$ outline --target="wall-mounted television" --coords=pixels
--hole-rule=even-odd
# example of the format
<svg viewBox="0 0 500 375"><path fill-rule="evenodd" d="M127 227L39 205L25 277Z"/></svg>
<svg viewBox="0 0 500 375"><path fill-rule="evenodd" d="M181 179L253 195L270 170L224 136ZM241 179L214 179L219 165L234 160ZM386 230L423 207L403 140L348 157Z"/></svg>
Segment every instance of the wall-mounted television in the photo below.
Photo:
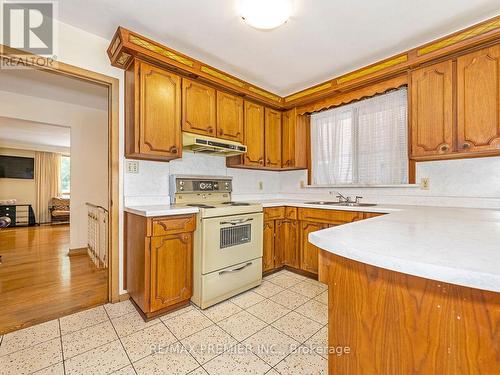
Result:
<svg viewBox="0 0 500 375"><path fill-rule="evenodd" d="M10 156L0 155L0 178L25 179L34 179L34 158L24 157Z"/></svg>

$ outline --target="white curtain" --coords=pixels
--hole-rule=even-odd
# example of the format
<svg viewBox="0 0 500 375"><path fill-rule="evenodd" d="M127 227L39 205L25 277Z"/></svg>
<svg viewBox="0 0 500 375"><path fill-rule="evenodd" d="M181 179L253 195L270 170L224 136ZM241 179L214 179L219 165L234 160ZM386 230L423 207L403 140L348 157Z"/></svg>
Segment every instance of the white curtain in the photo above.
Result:
<svg viewBox="0 0 500 375"><path fill-rule="evenodd" d="M407 91L405 87L395 91L311 115L311 138L312 178L313 184L320 185L345 184L359 184L368 185L403 184L408 182L407 127Z"/></svg>
<svg viewBox="0 0 500 375"><path fill-rule="evenodd" d="M35 157L35 176L37 196L35 213L36 211L38 223L47 223L51 221L49 207L50 201L52 198L60 196L61 192L60 183L60 162L61 158L60 154L45 152L36 152Z"/></svg>

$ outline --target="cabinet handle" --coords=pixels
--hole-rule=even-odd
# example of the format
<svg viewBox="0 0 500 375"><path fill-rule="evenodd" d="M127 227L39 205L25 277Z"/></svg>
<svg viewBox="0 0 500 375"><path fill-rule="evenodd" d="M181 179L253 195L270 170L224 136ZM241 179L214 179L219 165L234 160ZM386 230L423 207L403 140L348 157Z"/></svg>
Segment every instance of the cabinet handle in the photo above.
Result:
<svg viewBox="0 0 500 375"><path fill-rule="evenodd" d="M223 135L224 134L224 130L222 129L223 128L219 129L219 135Z"/></svg>
<svg viewBox="0 0 500 375"><path fill-rule="evenodd" d="M176 154L178 153L178 149L177 146L173 145L175 146L173 146L169 149L169 153Z"/></svg>
<svg viewBox="0 0 500 375"><path fill-rule="evenodd" d="M462 147L465 149L467 149L471 147L471 144L467 142L463 143Z"/></svg>
<svg viewBox="0 0 500 375"><path fill-rule="evenodd" d="M258 161L259 164L262 165L263 165L264 161L263 158L260 158Z"/></svg>
<svg viewBox="0 0 500 375"><path fill-rule="evenodd" d="M441 151L444 152L448 151L449 147L449 145L447 144L443 144L440 148Z"/></svg>
<svg viewBox="0 0 500 375"><path fill-rule="evenodd" d="M206 129L208 133L213 133L213 127L210 126Z"/></svg>
<svg viewBox="0 0 500 375"><path fill-rule="evenodd" d="M229 270L220 271L219 274L220 275L222 275L228 273L232 273L240 271L252 265L252 262L248 262L243 266L235 269Z"/></svg>

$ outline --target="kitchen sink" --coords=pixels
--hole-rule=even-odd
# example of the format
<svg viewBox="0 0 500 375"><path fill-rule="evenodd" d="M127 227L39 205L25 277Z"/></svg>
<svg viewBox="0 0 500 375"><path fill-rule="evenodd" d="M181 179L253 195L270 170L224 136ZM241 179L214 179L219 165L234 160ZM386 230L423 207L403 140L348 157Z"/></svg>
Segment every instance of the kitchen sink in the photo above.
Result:
<svg viewBox="0 0 500 375"><path fill-rule="evenodd" d="M320 205L335 205L339 203L340 202L330 201L316 201L312 202L305 202L305 204Z"/></svg>
<svg viewBox="0 0 500 375"><path fill-rule="evenodd" d="M376 206L376 204L366 203L345 202L329 201L316 201L314 202L305 202L305 204L318 205L333 205L337 206L354 207L371 207Z"/></svg>

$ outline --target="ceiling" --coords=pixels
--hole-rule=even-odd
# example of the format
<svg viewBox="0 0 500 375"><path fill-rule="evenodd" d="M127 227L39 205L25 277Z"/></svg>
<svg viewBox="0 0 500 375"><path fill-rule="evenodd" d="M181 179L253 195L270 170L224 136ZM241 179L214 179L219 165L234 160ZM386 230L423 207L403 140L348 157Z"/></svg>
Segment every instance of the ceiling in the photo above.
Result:
<svg viewBox="0 0 500 375"><path fill-rule="evenodd" d="M109 39L119 25L150 37L168 46L277 94L284 96L403 51L500 14L500 2L496 0L349 0L294 0L294 12L291 18L285 25L270 31L260 31L245 25L238 16L236 5L238 0L150 0L146 1L124 0L65 0L59 2L59 19L64 22Z"/></svg>
<svg viewBox="0 0 500 375"><path fill-rule="evenodd" d="M78 105L95 109L104 110L108 110L108 89L104 86L70 77L60 75L33 69L0 69L0 90L25 95L43 98L57 101L65 103Z"/></svg>
<svg viewBox="0 0 500 375"><path fill-rule="evenodd" d="M69 151L70 145L70 128L48 124L4 117L0 117L0 147L23 148L23 149L53 151L65 152Z"/></svg>

